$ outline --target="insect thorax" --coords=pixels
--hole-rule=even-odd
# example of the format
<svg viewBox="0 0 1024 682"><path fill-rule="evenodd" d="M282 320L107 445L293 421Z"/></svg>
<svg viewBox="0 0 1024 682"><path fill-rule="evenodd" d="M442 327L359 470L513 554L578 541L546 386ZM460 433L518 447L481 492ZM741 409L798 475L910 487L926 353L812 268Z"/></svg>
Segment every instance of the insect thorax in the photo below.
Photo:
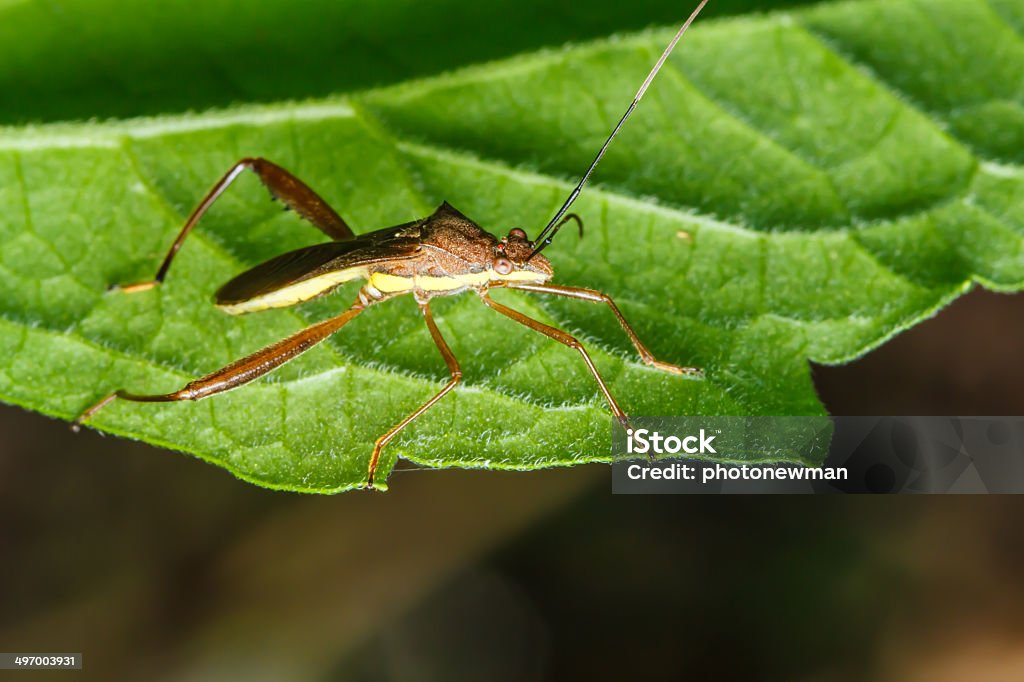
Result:
<svg viewBox="0 0 1024 682"><path fill-rule="evenodd" d="M503 274L495 271L494 265L496 257L504 257L506 250L518 248L517 254L525 260L531 249L526 245L510 244L495 237L445 202L433 214L416 225L420 247L414 257L397 262L376 264L369 272L367 290L371 295L380 294L381 298L412 291L418 298L427 299L437 296L458 294L468 289L479 289L500 281L519 281L542 282L551 278L550 264L542 257L526 267L514 267L511 272Z"/></svg>

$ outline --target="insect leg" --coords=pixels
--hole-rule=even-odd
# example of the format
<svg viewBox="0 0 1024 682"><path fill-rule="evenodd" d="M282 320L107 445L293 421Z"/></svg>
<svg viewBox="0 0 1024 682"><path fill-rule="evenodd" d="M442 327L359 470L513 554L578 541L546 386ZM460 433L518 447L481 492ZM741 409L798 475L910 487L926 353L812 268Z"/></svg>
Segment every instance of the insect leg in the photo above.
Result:
<svg viewBox="0 0 1024 682"><path fill-rule="evenodd" d="M186 400L197 400L238 387L266 374L311 348L338 330L366 308L366 304L358 299L350 308L340 315L313 325L283 340L273 344L201 378L191 382L179 390L168 394L139 395L120 390L108 395L86 410L74 421L73 426L75 430L109 403L118 398L138 402L172 402Z"/></svg>
<svg viewBox="0 0 1024 682"><path fill-rule="evenodd" d="M453 389L462 380L462 373L458 362L441 334L434 321L428 303L424 302L419 305L425 321L432 337L447 365L451 375L451 379L438 393L379 438L376 441L369 465L367 488L373 488L375 475L382 449L391 440L403 429L427 410Z"/></svg>
<svg viewBox="0 0 1024 682"><path fill-rule="evenodd" d="M667 372L699 377L704 375L700 368L679 366L658 360L653 355L640 340L611 297L602 292L584 288L545 284L511 283L506 287L516 289L558 295L596 303L606 303L610 308L629 337L645 364Z"/></svg>
<svg viewBox="0 0 1024 682"><path fill-rule="evenodd" d="M481 291L480 295L485 304L498 312L579 352L606 399L612 412L622 423L626 425L626 416L617 403L593 363L582 343L568 333L529 317L522 313L507 307L493 300L486 291Z"/></svg>
<svg viewBox="0 0 1024 682"><path fill-rule="evenodd" d="M242 172L248 169L256 174L272 195L333 239L341 241L353 238L354 233L340 216L318 195L298 178L275 164L262 158L244 158L237 162L213 187L190 215L170 248L153 280L113 287L128 292L144 291L160 284L164 279L174 258L184 241L201 217Z"/></svg>

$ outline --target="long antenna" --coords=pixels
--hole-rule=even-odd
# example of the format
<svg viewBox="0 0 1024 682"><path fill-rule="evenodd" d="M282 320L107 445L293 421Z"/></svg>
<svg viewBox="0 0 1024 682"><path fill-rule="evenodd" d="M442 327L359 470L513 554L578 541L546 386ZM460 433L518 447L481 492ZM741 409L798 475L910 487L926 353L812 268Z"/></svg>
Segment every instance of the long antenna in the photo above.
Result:
<svg viewBox="0 0 1024 682"><path fill-rule="evenodd" d="M535 241L536 246L527 260L531 259L549 245L560 226L559 221L565 214L580 194L583 187L604 155L610 144L633 111L679 41L709 0L702 0L678 31L663 52L643 82L625 113L618 122L590 165L586 172L558 211L541 232Z"/></svg>

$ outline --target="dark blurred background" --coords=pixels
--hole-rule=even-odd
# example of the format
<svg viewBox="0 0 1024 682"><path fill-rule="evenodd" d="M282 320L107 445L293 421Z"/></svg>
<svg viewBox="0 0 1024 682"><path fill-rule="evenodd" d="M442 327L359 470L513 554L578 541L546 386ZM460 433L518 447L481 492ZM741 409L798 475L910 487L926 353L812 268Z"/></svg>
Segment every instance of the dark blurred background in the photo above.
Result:
<svg viewBox="0 0 1024 682"><path fill-rule="evenodd" d="M72 435L65 424L9 407L0 407L0 651L84 651L83 679L250 680L478 680L671 679L1011 681L1024 679L1024 545L1019 528L1024 502L1020 497L612 497L606 466L529 473L398 471L388 493L315 497L261 490L190 457L88 432ZM136 115L323 94L377 85L527 50L677 20L693 3L637 0L586 13L570 0L391 2L325 2L318 21L281 3L195 3L192 15L179 11L183 0L153 2L64 1L0 3L0 123ZM1024 345L1024 298L978 290L851 365L814 369L821 397L833 414L1024 414L1024 368L1011 361ZM768 9L801 3L715 0L708 14ZM111 46L115 22L84 22L82 16L114 16L136 39ZM72 673L32 672L32 680L67 679Z"/></svg>
<svg viewBox="0 0 1024 682"><path fill-rule="evenodd" d="M63 424L10 407L0 411L0 650L82 651L87 679L518 680L616 679L865 680L1024 680L1024 548L1019 531L1024 499L1017 497L612 497L609 470L601 465L532 473L399 470L389 492L316 497L261 490L189 457L90 432L74 435ZM1024 369L1005 360L1024 344L1024 298L977 291L847 367L815 368L822 399L837 414L1024 414ZM32 679L65 679L69 673L33 673Z"/></svg>

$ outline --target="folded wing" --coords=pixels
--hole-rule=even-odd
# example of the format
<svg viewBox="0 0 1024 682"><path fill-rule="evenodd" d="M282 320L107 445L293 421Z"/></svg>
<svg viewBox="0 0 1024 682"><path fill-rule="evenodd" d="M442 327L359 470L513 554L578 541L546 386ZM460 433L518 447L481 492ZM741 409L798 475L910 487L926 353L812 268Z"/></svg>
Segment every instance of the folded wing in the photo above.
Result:
<svg viewBox="0 0 1024 682"><path fill-rule="evenodd" d="M400 237L390 238L386 231L379 231L346 241L324 243L285 253L242 273L222 286L214 295L216 305L232 315L293 305L327 293L343 283L368 275L370 265L385 261L411 258L419 247L417 240Z"/></svg>

